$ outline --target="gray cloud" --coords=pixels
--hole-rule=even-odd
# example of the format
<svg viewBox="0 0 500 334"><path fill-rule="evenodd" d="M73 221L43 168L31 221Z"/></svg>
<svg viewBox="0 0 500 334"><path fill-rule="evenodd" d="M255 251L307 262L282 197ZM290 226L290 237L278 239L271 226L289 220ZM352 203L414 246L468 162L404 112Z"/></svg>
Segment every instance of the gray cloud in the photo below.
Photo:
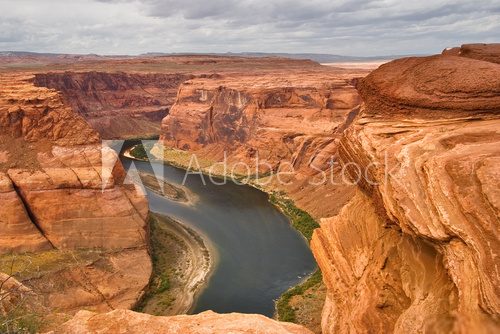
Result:
<svg viewBox="0 0 500 334"><path fill-rule="evenodd" d="M152 51L173 52L224 52L228 51L303 52L329 53L355 55L370 55L438 52L445 47L470 42L497 42L500 29L500 4L493 0L474 2L462 0L425 0L417 1L383 0L354 0L350 1L314 0L274 0L207 0L203 1L187 0L75 0L70 2L61 0L42 1L38 0L26 0L10 1L0 0L0 49L81 53L124 54L134 54Z"/></svg>

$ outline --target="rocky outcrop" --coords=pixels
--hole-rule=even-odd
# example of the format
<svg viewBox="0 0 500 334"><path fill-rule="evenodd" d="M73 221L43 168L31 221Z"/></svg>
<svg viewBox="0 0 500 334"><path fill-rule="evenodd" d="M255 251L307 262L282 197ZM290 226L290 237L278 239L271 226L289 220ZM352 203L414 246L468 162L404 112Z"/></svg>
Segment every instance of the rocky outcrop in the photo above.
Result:
<svg viewBox="0 0 500 334"><path fill-rule="evenodd" d="M359 98L353 85L355 76L361 76L366 72L360 72L326 69L321 71L278 73L255 75L229 75L192 79L181 85L177 99L168 116L163 120L160 141L166 146L194 153L199 157L212 162L227 161L227 173L244 174L251 172L254 177L258 168L260 177L269 172L283 172L296 171L283 176L287 181L268 180L268 189L286 191L302 206L316 216L323 216L338 212L344 198L348 198L352 191L347 186L332 187L328 179L318 179L313 187L309 182L316 174L330 167L331 160L336 154L337 144L343 131L356 115ZM318 204L320 193L324 195L335 193L338 199L337 204L327 208ZM310 197L311 192L317 192L318 196Z"/></svg>
<svg viewBox="0 0 500 334"><path fill-rule="evenodd" d="M138 195L133 187L123 185L124 172L113 150L97 144L99 137L82 119L65 106L59 94L45 88L34 87L30 82L30 78L9 76L2 78L4 82L0 112L3 137L2 147L8 154L9 158L2 166L8 177L2 173L2 190L6 198L11 198L12 206L4 206L2 210L10 210L18 212L17 225L12 221L9 226L20 226L19 234L23 228L22 222L29 218L32 222L32 231L38 230L57 248L105 247L109 249L145 246L147 203L144 195ZM93 145L76 145L93 142L97 143ZM24 150L19 150L15 147L17 143ZM19 196L12 194L13 189Z"/></svg>
<svg viewBox="0 0 500 334"><path fill-rule="evenodd" d="M14 74L1 74L0 79L1 88L0 103L0 126L2 137L7 136L14 139L21 138L27 142L33 143L48 142L66 146L92 143L97 141L99 137L86 123L83 118L76 116L69 106L64 104L60 96L57 92L43 88L36 87L26 81L31 80L32 75ZM2 148L10 144L5 137L2 141Z"/></svg>
<svg viewBox="0 0 500 334"><path fill-rule="evenodd" d="M1 88L0 109L0 150L5 158L0 163L0 227L2 231L0 238L0 254L31 252L26 263L36 262L39 266L33 275L17 272L12 274L21 275L24 284L43 297L44 307L61 312L74 312L84 307L97 310L111 310L117 307L132 307L140 297L144 288L148 284L151 271L151 263L147 250L147 222L148 206L145 196L132 185L124 184L124 171L115 152L109 148L101 147L98 134L64 102L60 94L53 90L34 86L32 75L0 75ZM80 252L84 249L98 249L100 253L91 261L83 261L56 271L40 268L53 266L46 264L65 250L76 250Z"/></svg>
<svg viewBox="0 0 500 334"><path fill-rule="evenodd" d="M311 332L303 327L289 323L277 322L261 315L239 314L235 313L225 314L219 314L209 311L189 316L183 315L168 317L157 317L125 310L117 310L104 314L97 314L86 311L81 311L72 319L51 333L55 334L62 333L72 333L77 334L82 333L136 333L143 332L146 328L148 333L183 334L219 333L274 334L307 334Z"/></svg>
<svg viewBox="0 0 500 334"><path fill-rule="evenodd" d="M141 73L131 73L117 72L113 73L92 71L82 72L66 72L37 73L33 79L36 86L51 88L59 91L70 106L85 118L94 129L105 139L158 136L160 122L168 113L169 109L175 100L178 87L184 81L192 77L191 75L181 74Z"/></svg>
<svg viewBox="0 0 500 334"><path fill-rule="evenodd" d="M450 48L444 50L442 55L452 55L466 57L474 59L486 61L496 63L500 63L500 42L495 44L465 44L460 47Z"/></svg>
<svg viewBox="0 0 500 334"><path fill-rule="evenodd" d="M9 169L8 174L20 194L33 221L47 239L58 249L92 248L111 249L146 246L146 218L148 209L145 196L136 204L137 196L135 187L121 185L120 174L124 172L119 165L108 172L103 161L110 161L109 167L118 159L112 150L102 151L100 146L85 146L64 148L55 146L50 153L39 155L40 169L33 171L26 169Z"/></svg>
<svg viewBox="0 0 500 334"><path fill-rule="evenodd" d="M42 253L39 257L49 257L61 258L62 265L53 264L46 265L39 271L30 268L30 272L21 273L23 280L37 295L41 303L49 310L69 314L73 314L82 309L91 310L97 312L106 312L116 309L129 309L134 307L143 295L143 291L148 282L152 268L148 253L145 248L130 248L113 251L91 250L80 250L71 252L65 251L59 256L57 252L46 254ZM32 255L33 261L39 263L37 255Z"/></svg>
<svg viewBox="0 0 500 334"><path fill-rule="evenodd" d="M12 183L6 174L0 172L0 204L0 228L2 232L0 236L0 253L15 252L30 252L41 250L47 250L53 248L50 243L42 234L32 222L25 208L21 199L13 187Z"/></svg>
<svg viewBox="0 0 500 334"><path fill-rule="evenodd" d="M322 270L328 293L323 311L322 326L324 333L348 332L402 332L414 331L450 332L453 328L454 314L453 310L457 300L457 290L449 278L439 253L424 241L416 239L402 232L378 214L378 209L371 198L358 190L355 195L336 217L322 219L320 229L316 230L311 245L315 256Z"/></svg>
<svg viewBox="0 0 500 334"><path fill-rule="evenodd" d="M235 76L208 78L198 78L185 82L180 88L177 100L170 113L163 121L161 140L168 146L191 151L203 149L209 151L216 146L226 150L230 158L241 158L245 161L252 162L257 153L274 168L281 160L290 159L300 146L309 145L317 139L316 147L332 141L331 134L345 123L347 115L358 102L357 93L347 78L324 75L320 77L292 75L278 79L272 75L255 77L249 76Z"/></svg>
<svg viewBox="0 0 500 334"><path fill-rule="evenodd" d="M376 328L380 331L409 332L496 332L499 327L500 303L498 264L500 195L494 182L499 177L500 66L494 63L449 55L432 57L400 59L382 66L360 81L358 87L364 102L359 116L346 131L339 148L340 158L361 190L335 218L325 219L313 237L312 246L329 290L323 318L324 333L351 331L346 323L352 324L356 331L368 332Z"/></svg>

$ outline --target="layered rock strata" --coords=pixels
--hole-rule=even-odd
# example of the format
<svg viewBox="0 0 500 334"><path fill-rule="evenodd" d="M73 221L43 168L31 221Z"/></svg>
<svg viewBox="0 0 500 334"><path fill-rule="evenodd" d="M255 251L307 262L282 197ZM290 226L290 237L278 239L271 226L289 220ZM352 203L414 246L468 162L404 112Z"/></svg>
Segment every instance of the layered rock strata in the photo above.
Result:
<svg viewBox="0 0 500 334"><path fill-rule="evenodd" d="M0 122L1 151L4 157L0 164L0 230L0 253L16 253L33 252L33 258L49 260L58 253L42 253L50 249L65 250L97 249L102 251L98 258L65 268L55 274L48 271L27 277L24 283L36 292L44 295L45 305L63 312L77 310L83 307L106 310L118 307L132 307L140 296L143 289L148 283L151 272L151 264L147 250L147 220L148 206L145 196L132 185L123 185L125 174L115 152L108 148L101 148L98 134L88 126L84 119L76 114L64 102L60 94L53 90L34 86L30 75L1 75ZM95 264L102 262L109 263L103 268L94 268Z"/></svg>
<svg viewBox="0 0 500 334"><path fill-rule="evenodd" d="M320 83L323 77L316 72L316 82L300 76L300 82L293 80L291 74L272 80L265 76L233 78L229 76L201 80L193 79L181 85L176 103L162 124L162 141L164 145L193 153L211 163L221 162L226 151L229 167L241 161L254 168L255 156L268 163L274 173L286 161L295 166L295 174L287 179L288 185L270 183L269 189L286 191L301 207L319 217L334 216L323 220L312 241L312 248L323 272L328 291L323 318L323 332L373 331L394 332L422 331L443 332L495 332L499 325L498 257L499 195L494 183L498 177L500 98L499 68L495 45L463 45L458 52L447 52L442 56L401 59L382 66L361 81L344 80L344 86ZM310 186L310 180L328 170L342 173L333 177L333 183L321 182ZM340 159L341 165L331 168L331 157ZM362 99L357 98L353 85L358 87ZM336 103L327 102L334 96L340 97Z"/></svg>
<svg viewBox="0 0 500 334"><path fill-rule="evenodd" d="M157 136L159 132L159 125L161 121L168 113L169 109L175 100L178 87L184 81L193 76L185 74L139 73L131 73L117 72L113 73L92 71L84 72L66 72L39 73L35 75L34 82L36 86L51 88L60 92L72 109L84 117L87 121L103 138L108 139Z"/></svg>
<svg viewBox="0 0 500 334"><path fill-rule="evenodd" d="M337 144L343 131L350 123L358 111L356 107L360 101L354 86L355 78L366 73L331 69L309 73L305 72L278 73L257 75L227 75L208 78L197 78L187 81L181 85L177 99L168 116L163 120L160 140L165 146L189 152L213 163L226 160L228 167L226 173L231 173L234 167L235 174L250 174L255 177L258 169L260 177L270 172L283 172L283 181L275 179L266 181L268 189L285 191L310 212L318 217L336 213L353 191L347 186L333 187L329 175L316 178L313 186L309 181L322 171L328 170L337 152ZM329 207L318 205L317 198L321 196L337 196L338 203ZM309 196L311 192L317 192L317 197Z"/></svg>
<svg viewBox="0 0 500 334"><path fill-rule="evenodd" d="M356 331L367 332L374 330L404 333L425 331L440 332L496 332L499 327L500 298L498 265L500 196L495 183L499 176L500 66L495 63L448 55L422 58L401 59L382 66L360 81L358 88L364 101L360 113L340 142L340 157L361 190L336 217L322 220L321 227L313 236L312 246L329 290L323 318L324 333Z"/></svg>
<svg viewBox="0 0 500 334"><path fill-rule="evenodd" d="M53 247L32 222L22 201L15 190L9 177L4 173L0 173L0 201L2 204L0 207L0 228L2 232L0 236L0 253L47 250Z"/></svg>

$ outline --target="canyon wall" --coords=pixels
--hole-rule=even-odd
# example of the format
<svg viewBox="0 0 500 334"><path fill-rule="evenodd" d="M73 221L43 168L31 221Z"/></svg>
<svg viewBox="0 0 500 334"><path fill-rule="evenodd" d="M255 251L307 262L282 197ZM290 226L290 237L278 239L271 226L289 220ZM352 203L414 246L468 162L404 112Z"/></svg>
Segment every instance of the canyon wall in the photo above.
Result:
<svg viewBox="0 0 500 334"><path fill-rule="evenodd" d="M45 305L64 311L78 310L82 307L107 310L117 307L132 307L148 283L151 270L151 264L147 250L147 224L148 204L144 195L133 186L124 184L124 171L115 152L108 148L102 149L98 134L66 104L60 94L53 90L33 86L33 75L15 74L2 74L0 78L0 158L0 231L0 253L5 254L31 252L28 261L38 263L41 267L69 251L74 251L80 254L82 249L100 250L99 256L61 269L57 272L39 272L26 278L26 284L44 296ZM107 268L97 266L98 263L108 263Z"/></svg>
<svg viewBox="0 0 500 334"><path fill-rule="evenodd" d="M499 175L500 75L500 67L497 63L447 55L422 58L401 59L382 66L360 81L358 87L363 100L360 113L340 142L339 153L353 180L359 181L357 195L333 218L324 219L313 237L312 246L328 287L328 295L323 318L324 333L367 332L374 330L399 332L497 332L500 325L499 280L498 266L500 196L497 185Z"/></svg>
<svg viewBox="0 0 500 334"><path fill-rule="evenodd" d="M319 172L328 168L336 154L337 144L344 129L348 127L358 111L359 97L354 87L356 78L365 75L367 71L348 71L328 68L321 71L234 75L221 75L203 78L195 78L182 84L177 99L168 116L163 120L160 140L165 146L197 154L203 160L214 163L227 159L227 174L234 168L235 174L245 174L250 172L254 177L258 169L260 177L271 172L283 171L283 182L271 179L264 181L267 188L276 191L285 191L304 208L317 217L327 216L336 213L353 191L353 187L341 185L333 186L329 180L320 178L312 186L309 181ZM329 206L321 205L316 199L322 196L336 196L337 202ZM317 197L308 196L312 192L317 192ZM293 169L296 173L287 173Z"/></svg>
<svg viewBox="0 0 500 334"><path fill-rule="evenodd" d="M146 247L147 200L131 186L123 184L123 169L110 163L117 157L98 146L99 135L86 124L85 119L108 138L142 134L150 127L129 121L151 113L151 120L158 119L174 100L174 91L180 88L174 104L161 124L161 142L167 147L196 154L210 164L226 160L239 173L247 171L236 164L241 161L259 170L268 191L284 191L297 205L321 220L321 228L315 231L311 244L328 290L323 315L323 332L497 332L500 319L498 258L500 193L496 184L499 177L500 71L498 45L465 45L437 56L401 59L382 66L363 79L368 72L318 68L257 72L231 72L193 77L145 75L139 79L129 74L75 73L51 73L44 75L1 74L0 117L0 230L0 253L96 248L104 255L84 254L82 265L61 267L61 273L29 279L30 287L45 292L44 305L59 305L70 312L89 307L100 312L134 305L152 270ZM83 311L60 329L84 332L95 329L111 332L123 326L164 326L175 323L190 332L197 325L235 330L303 332L307 330L249 316L204 314L197 317L159 318L123 311L97 315ZM291 169L296 171L278 181L265 173ZM62 276L64 289L57 290L48 283ZM127 113L124 123L134 124L131 130L114 116Z"/></svg>
<svg viewBox="0 0 500 334"><path fill-rule="evenodd" d="M100 81L92 77L83 93L76 93L80 87L78 75L60 78L51 73L46 76L19 73L1 75L0 114L0 230L0 267L9 274L0 273L0 278L15 282L10 273L16 277L15 281L30 297L27 305L22 305L24 312L40 312L56 324L68 314L74 314L83 309L99 312L115 311L96 316L87 311L81 312L71 321L57 330L61 332L88 332L98 329L107 332L115 332L117 328L171 327L171 332L209 330L260 333L311 333L306 329L297 325L277 322L262 316L233 314L219 315L209 312L202 315L161 318L123 310L134 306L141 297L151 275L151 261L148 253L147 224L148 205L145 196L132 185L125 184L124 170L112 149L101 148L99 134L89 126L94 116L90 110L112 108L126 110L129 104L124 96L131 92L121 86L116 93L111 93L114 82L99 88ZM142 103L145 107L158 108L154 100L143 100L134 95L131 110ZM2 313L20 307L1 300L0 307ZM119 129L113 133L123 138L125 133ZM168 87L158 88L158 94L164 94ZM57 86L62 82L72 89ZM144 135L144 127L137 132Z"/></svg>
<svg viewBox="0 0 500 334"><path fill-rule="evenodd" d="M34 85L58 90L72 109L82 115L93 128L105 139L144 138L158 135L160 122L167 114L175 99L179 85L193 76L186 74L104 72L91 71L80 72L65 71L61 72L37 73L34 78Z"/></svg>
<svg viewBox="0 0 500 334"><path fill-rule="evenodd" d="M169 115L163 120L161 141L165 146L194 153L209 164L223 161L225 151L230 168L241 161L255 168L255 156L270 166L259 166L261 172L276 171L290 162L296 173L284 178L288 184L272 181L264 187L269 191L283 190L299 206L321 219L321 228L316 230L311 245L328 289L322 324L324 332L474 332L496 332L499 326L498 256L499 194L496 185L498 177L500 94L498 45L465 45L433 57L401 59L382 66L364 79L358 80L354 73L296 73L232 77L228 75L190 80L181 85L178 98ZM334 174L327 180L315 181L322 171Z"/></svg>

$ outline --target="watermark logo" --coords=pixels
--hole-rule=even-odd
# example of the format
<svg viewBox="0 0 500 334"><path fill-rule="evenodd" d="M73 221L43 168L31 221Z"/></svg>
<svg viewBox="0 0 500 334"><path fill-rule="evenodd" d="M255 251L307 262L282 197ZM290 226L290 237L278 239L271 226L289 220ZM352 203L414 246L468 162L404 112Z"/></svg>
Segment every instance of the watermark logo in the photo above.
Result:
<svg viewBox="0 0 500 334"><path fill-rule="evenodd" d="M335 154L327 158L315 159L316 155L312 154L309 161L286 160L270 161L262 158L257 151L251 158L240 160L236 159L228 152L223 152L223 158L207 165L205 158L197 154L165 147L155 140L145 140L136 142L132 145L125 141L117 140L113 141L104 141L102 147L102 188L106 189L108 182L117 174L116 165L119 158L117 152L126 158L126 168L123 183L135 185L143 191L147 188L144 184L143 179L144 174L148 173L148 178L155 178L160 193L164 193L165 177L165 164L174 163L184 169L184 176L180 182L183 186L192 178L197 178L205 186L209 183L213 185L224 185L230 182L241 185L253 182L265 187L270 184L289 186L299 179L303 182L305 177L308 184L312 186L333 185L347 185L378 186L382 183L386 184L389 178L396 179L399 174L401 165L397 163L397 159L389 159L387 152L379 162L372 161L367 164L360 163L355 161L341 162ZM182 157L182 162L176 161L171 161L167 158L173 150L176 157Z"/></svg>

